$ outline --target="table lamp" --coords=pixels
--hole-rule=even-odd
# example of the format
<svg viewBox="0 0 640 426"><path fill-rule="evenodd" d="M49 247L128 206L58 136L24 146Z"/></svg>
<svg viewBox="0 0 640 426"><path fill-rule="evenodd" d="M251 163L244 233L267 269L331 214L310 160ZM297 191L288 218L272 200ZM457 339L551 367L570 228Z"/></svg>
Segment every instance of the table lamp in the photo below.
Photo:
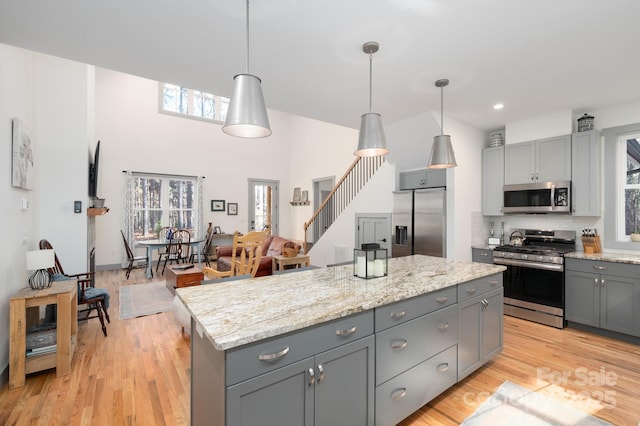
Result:
<svg viewBox="0 0 640 426"><path fill-rule="evenodd" d="M50 286L52 278L47 268L53 267L55 263L54 256L54 249L45 249L43 250L26 251L26 266L27 270L31 270L35 272L29 277L29 285L33 290L43 289Z"/></svg>

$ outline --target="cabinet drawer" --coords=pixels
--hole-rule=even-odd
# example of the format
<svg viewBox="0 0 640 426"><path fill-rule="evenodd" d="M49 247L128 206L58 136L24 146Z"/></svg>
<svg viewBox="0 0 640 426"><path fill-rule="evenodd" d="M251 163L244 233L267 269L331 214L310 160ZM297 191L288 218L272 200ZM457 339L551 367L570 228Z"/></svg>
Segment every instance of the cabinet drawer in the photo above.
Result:
<svg viewBox="0 0 640 426"><path fill-rule="evenodd" d="M503 274L496 274L458 285L458 302L462 302L495 289L503 287Z"/></svg>
<svg viewBox="0 0 640 426"><path fill-rule="evenodd" d="M475 262L493 264L493 249L488 249L472 248L472 261Z"/></svg>
<svg viewBox="0 0 640 426"><path fill-rule="evenodd" d="M396 424L414 412L451 386L456 383L457 375L457 346L455 345L423 362L402 374L377 387L375 397L376 425L384 426Z"/></svg>
<svg viewBox="0 0 640 426"><path fill-rule="evenodd" d="M449 347L457 343L458 335L458 309L456 304L388 329L376 335L376 385L379 385L408 369L418 364Z"/></svg>
<svg viewBox="0 0 640 426"><path fill-rule="evenodd" d="M450 305L456 303L456 287L452 286L435 292L426 294L380 307L375 309L375 330L377 332L408 321L442 308Z"/></svg>
<svg viewBox="0 0 640 426"><path fill-rule="evenodd" d="M640 265L601 261L583 260L581 259L565 258L565 270L616 276L630 278L640 278Z"/></svg>
<svg viewBox="0 0 640 426"><path fill-rule="evenodd" d="M231 385L317 354L361 338L373 334L373 311L370 310L311 328L232 349L226 352L226 386Z"/></svg>

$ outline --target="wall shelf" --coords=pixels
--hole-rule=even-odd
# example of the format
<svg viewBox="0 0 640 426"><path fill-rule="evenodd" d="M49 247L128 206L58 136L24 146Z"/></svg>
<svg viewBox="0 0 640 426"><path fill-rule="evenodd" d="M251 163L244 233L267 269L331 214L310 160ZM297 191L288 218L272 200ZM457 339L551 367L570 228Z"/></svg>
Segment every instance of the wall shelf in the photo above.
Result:
<svg viewBox="0 0 640 426"><path fill-rule="evenodd" d="M104 207L102 208L88 208L87 211L87 215L90 216L98 216L106 214L109 210L109 208Z"/></svg>

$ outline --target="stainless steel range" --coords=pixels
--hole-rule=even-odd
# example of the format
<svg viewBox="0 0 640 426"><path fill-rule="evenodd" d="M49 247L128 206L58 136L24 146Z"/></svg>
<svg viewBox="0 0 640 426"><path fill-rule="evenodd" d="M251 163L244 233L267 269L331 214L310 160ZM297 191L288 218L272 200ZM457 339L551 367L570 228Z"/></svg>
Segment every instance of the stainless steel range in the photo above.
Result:
<svg viewBox="0 0 640 426"><path fill-rule="evenodd" d="M575 231L517 229L510 234L518 237L511 239L512 244L499 246L494 249L494 264L506 265L507 269L504 274L504 313L513 316L560 328L564 327L565 286L564 281L564 254L575 250Z"/></svg>

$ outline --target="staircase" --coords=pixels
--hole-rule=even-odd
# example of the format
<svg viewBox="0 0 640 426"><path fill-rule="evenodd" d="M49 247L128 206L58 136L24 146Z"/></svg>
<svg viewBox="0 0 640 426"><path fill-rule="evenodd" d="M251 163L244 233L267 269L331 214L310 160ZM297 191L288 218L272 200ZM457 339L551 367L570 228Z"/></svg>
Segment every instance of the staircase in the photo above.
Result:
<svg viewBox="0 0 640 426"><path fill-rule="evenodd" d="M305 254L315 244L324 233L346 208L385 161L385 157L381 156L375 157L357 157L320 206L313 214L309 220L304 224L305 245L304 250Z"/></svg>

